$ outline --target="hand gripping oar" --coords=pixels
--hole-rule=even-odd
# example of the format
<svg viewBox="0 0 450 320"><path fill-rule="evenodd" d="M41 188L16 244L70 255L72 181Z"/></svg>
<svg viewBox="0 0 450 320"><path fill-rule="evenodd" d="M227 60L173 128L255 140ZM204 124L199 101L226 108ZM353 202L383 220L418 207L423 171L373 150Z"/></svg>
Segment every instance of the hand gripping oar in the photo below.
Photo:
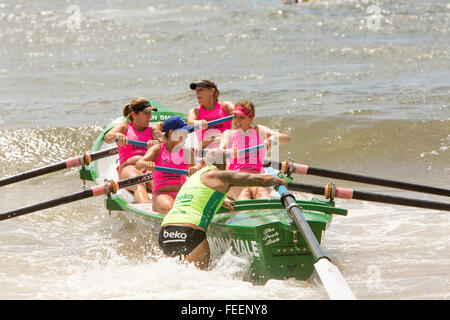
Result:
<svg viewBox="0 0 450 320"><path fill-rule="evenodd" d="M76 201L88 198L106 194L116 193L119 189L147 182L152 179L152 173L148 173L127 179L117 181L111 180L102 185L98 185L86 190L43 202L36 204L0 213L0 221L41 210Z"/></svg>
<svg viewBox="0 0 450 320"><path fill-rule="evenodd" d="M430 209L439 210L450 211L450 203L445 203L425 200L410 198L399 197L374 193L370 193L343 188L336 188L332 183L324 187L290 182L288 185L288 189L297 191L306 192L323 195L327 198L332 198L352 199L369 201L383 203L407 206Z"/></svg>
<svg viewBox="0 0 450 320"><path fill-rule="evenodd" d="M450 189L441 188L410 183L373 177L324 169L312 167L306 165L286 162L281 162L266 160L263 167L267 167L271 166L285 173L289 172L306 175L306 174L324 177L326 177L363 183L383 186L425 193L446 196L450 196Z"/></svg>
<svg viewBox="0 0 450 320"><path fill-rule="evenodd" d="M281 197L281 201L287 210L288 216L292 219L299 229L309 248L315 260L314 266L328 294L331 299L346 300L355 300L356 298L354 294L339 271L337 267L332 264L330 260L325 254L303 215L301 207L297 203L295 197L283 186L278 186L277 189ZM276 177L278 176L272 168L268 168L267 172Z"/></svg>
<svg viewBox="0 0 450 320"><path fill-rule="evenodd" d="M147 143L145 142L134 140L130 140L129 139L128 144L139 147L145 149L147 148ZM117 139L116 137L115 142L118 142L118 138Z"/></svg>
<svg viewBox="0 0 450 320"><path fill-rule="evenodd" d="M238 151L238 156L241 156L254 151L257 151L266 147L266 145L264 144L261 144L247 148L239 150ZM215 149L201 149L201 152L202 156L206 156L207 153ZM227 159L234 158L233 154L230 152L233 152L229 149L226 153L226 157Z"/></svg>
<svg viewBox="0 0 450 320"><path fill-rule="evenodd" d="M159 166L155 166L155 170L158 171L166 173L178 174L183 175L181 174L188 175L188 170L178 169L165 167ZM264 148L265 147L264 143L259 145L248 148L239 150L237 154L242 155L246 153ZM227 154L227 158L231 158L232 156L231 154ZM205 152L210 151L208 150L204 150Z"/></svg>
<svg viewBox="0 0 450 320"><path fill-rule="evenodd" d="M214 120L208 122L208 128L214 125L226 122L233 120L234 116L232 115L229 116ZM188 131L191 132L192 132L197 129L195 126Z"/></svg>
<svg viewBox="0 0 450 320"><path fill-rule="evenodd" d="M75 157L61 162L44 167L36 169L23 173L1 179L0 180L0 186L4 186L13 183L21 181L53 172L60 170L79 166L83 166L87 165L93 161L116 154L118 150L117 146L112 148L103 150L89 154L90 153L86 153L79 157Z"/></svg>

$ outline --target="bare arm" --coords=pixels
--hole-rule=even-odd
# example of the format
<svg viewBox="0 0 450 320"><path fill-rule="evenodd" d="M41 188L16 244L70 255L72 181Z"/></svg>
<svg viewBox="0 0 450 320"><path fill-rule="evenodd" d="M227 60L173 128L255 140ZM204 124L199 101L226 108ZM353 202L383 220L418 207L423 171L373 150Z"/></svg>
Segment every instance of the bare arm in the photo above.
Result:
<svg viewBox="0 0 450 320"><path fill-rule="evenodd" d="M136 163L135 167L139 170L143 170L145 169L149 171L153 171L154 169L154 162L158 156L161 149L161 145L157 144L148 149L145 155L141 157L140 158Z"/></svg>
<svg viewBox="0 0 450 320"><path fill-rule="evenodd" d="M224 170L219 173L218 176L224 183L230 184L230 186L255 186L268 187L276 185L285 184L285 181L277 177L271 175L265 174L256 174L240 172L228 170Z"/></svg>
<svg viewBox="0 0 450 320"><path fill-rule="evenodd" d="M222 136L221 139L219 147L219 149L223 149L224 150L228 148L229 145L230 147L232 137L233 135L233 130L229 129L225 131Z"/></svg>
<svg viewBox="0 0 450 320"><path fill-rule="evenodd" d="M199 114L199 111L197 107L190 109L187 115L187 125L194 125L194 123L197 119Z"/></svg>
<svg viewBox="0 0 450 320"><path fill-rule="evenodd" d="M189 149L184 149L184 153L185 161L189 164L188 175L189 176L190 176L199 170L203 167L203 163L200 159L196 159L195 150L192 148L187 148Z"/></svg>
<svg viewBox="0 0 450 320"><path fill-rule="evenodd" d="M234 111L234 107L235 107L233 103L229 101L223 101L221 104L222 106L228 114L229 115L231 115L231 111L232 112Z"/></svg>
<svg viewBox="0 0 450 320"><path fill-rule="evenodd" d="M116 138L117 138L119 139L118 144L124 146L128 143L128 138L124 135L128 127L128 123L120 123L114 127L105 135L104 142L109 144L114 143Z"/></svg>
<svg viewBox="0 0 450 320"><path fill-rule="evenodd" d="M287 186L287 182L279 178L264 174L256 174L244 173L235 171L227 170L222 171L220 170L211 170L201 176L201 180L204 184L213 189L220 192L225 193L228 191L231 186L253 186L268 187L282 184Z"/></svg>
<svg viewBox="0 0 450 320"><path fill-rule="evenodd" d="M277 143L283 144L287 143L290 141L290 137L286 134L280 133L273 130L263 125L257 125L255 129L256 129L261 138L265 141L271 140L274 141L274 140L279 142Z"/></svg>
<svg viewBox="0 0 450 320"><path fill-rule="evenodd" d="M208 124L206 120L197 120L199 115L199 110L196 106L195 108L192 108L188 113L188 119L187 124L193 126L197 126L201 127L202 130L204 130L208 129Z"/></svg>
<svg viewBox="0 0 450 320"><path fill-rule="evenodd" d="M158 140L161 144L163 140L163 135L161 131L159 129L152 127L151 128L152 132L152 136L154 140Z"/></svg>

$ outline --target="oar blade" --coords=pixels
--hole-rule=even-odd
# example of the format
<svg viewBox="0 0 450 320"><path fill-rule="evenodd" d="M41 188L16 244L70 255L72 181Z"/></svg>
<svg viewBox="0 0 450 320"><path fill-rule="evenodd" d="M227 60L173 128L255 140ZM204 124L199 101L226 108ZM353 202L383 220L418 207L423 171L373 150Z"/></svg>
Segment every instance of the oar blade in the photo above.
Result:
<svg viewBox="0 0 450 320"><path fill-rule="evenodd" d="M322 258L317 261L314 266L329 296L333 300L357 300L354 294L343 277L338 268L334 265L326 258Z"/></svg>

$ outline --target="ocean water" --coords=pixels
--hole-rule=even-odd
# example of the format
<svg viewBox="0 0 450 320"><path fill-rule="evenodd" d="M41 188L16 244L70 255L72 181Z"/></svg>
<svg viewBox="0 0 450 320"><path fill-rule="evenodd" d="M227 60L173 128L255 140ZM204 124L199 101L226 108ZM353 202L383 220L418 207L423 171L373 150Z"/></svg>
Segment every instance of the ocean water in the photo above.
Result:
<svg viewBox="0 0 450 320"><path fill-rule="evenodd" d="M221 90L220 100L251 99L257 108L255 121L290 135L292 141L280 147L280 161L290 157L296 162L313 166L446 188L450 188L450 4L446 1L393 1L321 0L293 5L283 5L277 0L169 1L50 1L43 2L18 1L0 1L0 176L5 177L77 156L88 150L104 126L121 114L122 107L136 96L143 96L167 106L173 111L186 112L198 103L188 83L203 78L213 79ZM108 214L101 199L93 198L0 222L0 299L328 299L316 273L308 281L272 280L262 287L243 281L244 260L229 253L214 263L210 271L199 271L160 256L155 240L142 223L130 220L120 213ZM337 205L349 209L348 217L336 216L325 236L323 247L337 265L357 297L363 299L450 299L450 215L445 212L349 200L336 200ZM80 191L82 184L75 168L2 187L0 207L3 211ZM334 181L340 186L359 190L448 202L446 198L342 181ZM330 179L296 175L296 181L322 185Z"/></svg>

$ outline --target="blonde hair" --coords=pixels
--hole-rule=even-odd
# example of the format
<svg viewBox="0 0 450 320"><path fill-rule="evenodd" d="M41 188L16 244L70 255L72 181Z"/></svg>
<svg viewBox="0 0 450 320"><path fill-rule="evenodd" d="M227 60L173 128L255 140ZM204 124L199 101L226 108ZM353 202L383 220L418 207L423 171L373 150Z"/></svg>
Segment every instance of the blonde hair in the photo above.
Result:
<svg viewBox="0 0 450 320"><path fill-rule="evenodd" d="M220 92L218 88L218 87L215 82L209 79L203 79L200 81L205 82L211 85L215 90L213 96L213 97L217 103L218 99L218 98L220 94Z"/></svg>
<svg viewBox="0 0 450 320"><path fill-rule="evenodd" d="M254 105L250 100L242 99L235 103L235 106L241 105L242 106L249 111L249 112L253 114L253 118L255 115L255 109Z"/></svg>

